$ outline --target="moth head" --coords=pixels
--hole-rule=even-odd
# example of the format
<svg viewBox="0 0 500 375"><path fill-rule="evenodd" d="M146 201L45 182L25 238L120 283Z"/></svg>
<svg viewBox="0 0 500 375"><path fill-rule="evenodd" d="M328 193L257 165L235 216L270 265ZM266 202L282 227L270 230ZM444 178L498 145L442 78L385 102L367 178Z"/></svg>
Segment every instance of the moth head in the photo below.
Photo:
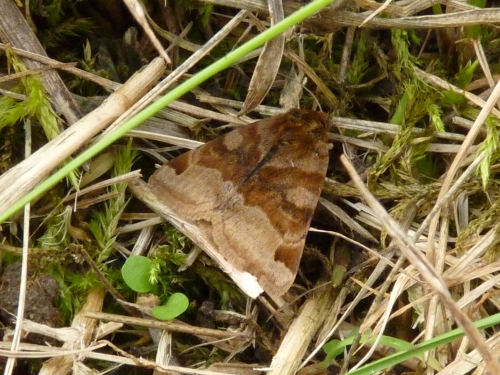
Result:
<svg viewBox="0 0 500 375"><path fill-rule="evenodd" d="M280 142L283 146L287 146L293 148L302 149L307 152L318 147L318 145L321 147L328 142L327 125L328 115L325 113L306 110L292 110L287 119L281 126L282 134L280 138Z"/></svg>

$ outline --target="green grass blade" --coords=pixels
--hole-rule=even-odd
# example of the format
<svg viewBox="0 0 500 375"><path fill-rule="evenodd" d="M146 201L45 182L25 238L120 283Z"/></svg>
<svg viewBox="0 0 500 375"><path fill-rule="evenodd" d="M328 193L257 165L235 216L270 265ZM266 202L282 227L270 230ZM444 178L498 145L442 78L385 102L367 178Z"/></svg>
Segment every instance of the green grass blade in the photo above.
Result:
<svg viewBox="0 0 500 375"><path fill-rule="evenodd" d="M449 332L424 342L418 345L416 345L411 349L403 352L399 352L376 361L353 371L347 373L346 375L369 375L382 370L387 369L413 357L418 357L424 353L463 337L464 333L462 329L456 329ZM494 325L497 325L500 321L500 314L496 314L481 320L474 323L474 326L479 329L485 329Z"/></svg>
<svg viewBox="0 0 500 375"><path fill-rule="evenodd" d="M80 154L57 171L33 190L20 199L4 212L0 213L0 223L4 222L11 216L22 208L22 207L54 186L72 171L97 154L163 108L173 101L185 94L219 72L231 66L248 53L259 47L269 40L310 16L333 1L334 0L315 0L275 25L260 34L224 57L217 61L183 83L149 106L125 123L120 128L109 134L106 138L101 140Z"/></svg>

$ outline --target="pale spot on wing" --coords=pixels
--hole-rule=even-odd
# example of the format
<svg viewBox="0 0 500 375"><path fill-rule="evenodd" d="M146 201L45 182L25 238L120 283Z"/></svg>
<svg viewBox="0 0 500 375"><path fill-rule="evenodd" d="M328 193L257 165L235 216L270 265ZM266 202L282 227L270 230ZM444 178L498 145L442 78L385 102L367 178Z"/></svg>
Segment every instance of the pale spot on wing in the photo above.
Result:
<svg viewBox="0 0 500 375"><path fill-rule="evenodd" d="M289 202L293 202L297 207L301 209L310 207L312 202L315 202L317 198L317 194L313 193L307 189L301 186L296 187L287 189L286 200Z"/></svg>
<svg viewBox="0 0 500 375"><path fill-rule="evenodd" d="M243 141L243 136L242 138L241 132L235 131L231 131L233 132L228 133L224 136L223 143L225 147L226 147L228 151L232 151L238 148L239 148Z"/></svg>
<svg viewBox="0 0 500 375"><path fill-rule="evenodd" d="M290 270L284 262L275 260L275 251L283 245L289 246L283 243L283 239L270 222L266 214L258 207L249 207L241 204L221 211L214 211L209 219L212 238L216 247L224 258L237 269L256 275L264 289L278 294L289 288L294 279L296 270ZM302 241L299 246L300 253L304 245Z"/></svg>

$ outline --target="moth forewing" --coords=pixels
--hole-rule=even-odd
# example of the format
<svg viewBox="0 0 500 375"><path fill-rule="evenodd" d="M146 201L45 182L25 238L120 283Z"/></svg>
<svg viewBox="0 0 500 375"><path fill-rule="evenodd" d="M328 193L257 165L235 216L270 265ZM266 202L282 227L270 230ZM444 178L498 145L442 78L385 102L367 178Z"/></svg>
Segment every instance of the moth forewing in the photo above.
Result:
<svg viewBox="0 0 500 375"><path fill-rule="evenodd" d="M155 195L178 215L198 226L210 248L201 247L225 269L232 268L239 276L229 274L242 290L247 290L246 272L256 277L263 290L274 295L283 295L293 283L301 257L306 235L319 197L328 166L327 114L308 110L292 110L287 113L256 122L234 130L178 157L165 164L150 177L149 186Z"/></svg>

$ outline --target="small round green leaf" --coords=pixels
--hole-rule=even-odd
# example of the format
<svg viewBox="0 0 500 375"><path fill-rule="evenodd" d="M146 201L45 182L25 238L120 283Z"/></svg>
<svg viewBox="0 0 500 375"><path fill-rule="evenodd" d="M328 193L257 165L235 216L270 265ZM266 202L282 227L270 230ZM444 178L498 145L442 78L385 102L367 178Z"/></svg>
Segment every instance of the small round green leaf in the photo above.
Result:
<svg viewBox="0 0 500 375"><path fill-rule="evenodd" d="M142 293L150 292L155 290L155 286L150 282L150 272L153 266L152 260L146 257L142 256L130 256L126 261L121 270L122 276L126 284L133 290L137 292L144 292Z"/></svg>
<svg viewBox="0 0 500 375"><path fill-rule="evenodd" d="M170 320L175 318L180 315L187 310L189 305L189 301L187 297L182 293L174 293L163 306L155 306L152 311L154 317L160 320Z"/></svg>

